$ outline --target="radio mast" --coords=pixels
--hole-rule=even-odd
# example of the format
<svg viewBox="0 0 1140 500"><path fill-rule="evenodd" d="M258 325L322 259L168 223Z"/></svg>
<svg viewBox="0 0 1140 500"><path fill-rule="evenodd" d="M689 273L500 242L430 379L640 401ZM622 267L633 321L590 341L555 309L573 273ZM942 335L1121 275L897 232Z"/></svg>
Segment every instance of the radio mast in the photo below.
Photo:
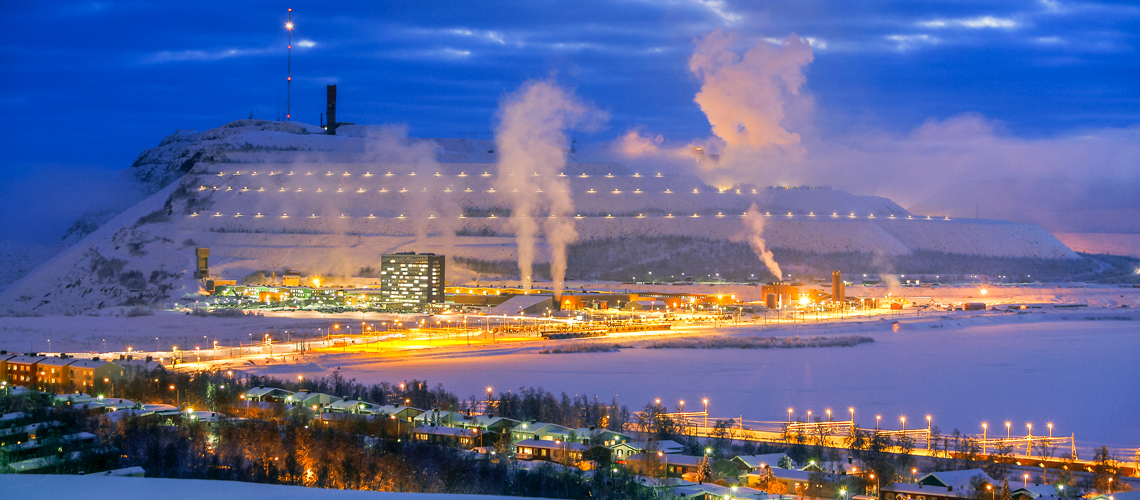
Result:
<svg viewBox="0 0 1140 500"><path fill-rule="evenodd" d="M285 24L288 32L288 45L287 68L287 91L286 114L286 121L290 121L291 115L291 48L291 36L294 26L292 22L292 9L288 8L288 22Z"/></svg>

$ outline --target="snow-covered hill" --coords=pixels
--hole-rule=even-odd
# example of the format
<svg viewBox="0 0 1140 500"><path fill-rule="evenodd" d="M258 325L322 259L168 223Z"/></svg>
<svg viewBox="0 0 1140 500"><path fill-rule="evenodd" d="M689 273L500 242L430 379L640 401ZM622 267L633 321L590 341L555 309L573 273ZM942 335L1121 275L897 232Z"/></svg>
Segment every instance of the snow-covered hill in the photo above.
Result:
<svg viewBox="0 0 1140 500"><path fill-rule="evenodd" d="M131 171L137 179L161 190L117 216L0 293L0 314L74 313L136 303L169 302L199 289L192 275L193 249L200 246L211 247L211 270L224 278L237 279L255 270L292 268L314 273L349 275L364 267L375 266L381 253L396 251L430 251L484 260L513 260L515 251L508 215L517 193L497 177L493 141L464 139L407 139L379 127L341 127L339 136L325 136L317 126L244 119L206 132L180 131L140 155ZM901 255L920 250L979 256L1069 259L1077 255L1038 226L986 220L951 220L936 215L912 214L886 198L854 195L830 188L777 188L743 185L720 191L690 175L634 170L578 153L561 174L569 184L577 210L576 226L582 240L628 237L684 235L720 240L738 239L744 229L740 215L754 202L766 213L765 237L771 247L817 253L852 252Z"/></svg>

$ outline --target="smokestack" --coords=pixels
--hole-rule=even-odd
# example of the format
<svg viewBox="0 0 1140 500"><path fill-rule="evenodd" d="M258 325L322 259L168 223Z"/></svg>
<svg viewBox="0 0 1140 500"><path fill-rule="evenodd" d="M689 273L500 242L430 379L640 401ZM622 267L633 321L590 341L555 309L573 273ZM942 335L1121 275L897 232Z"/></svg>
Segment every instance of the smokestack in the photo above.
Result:
<svg viewBox="0 0 1140 500"><path fill-rule="evenodd" d="M832 278L832 296L834 302L843 302L845 299L845 286L841 272L837 270L838 271L833 271Z"/></svg>
<svg viewBox="0 0 1140 500"><path fill-rule="evenodd" d="M336 84L331 85L327 85L327 89L326 132L329 135L336 135L336 129L337 125L336 118Z"/></svg>

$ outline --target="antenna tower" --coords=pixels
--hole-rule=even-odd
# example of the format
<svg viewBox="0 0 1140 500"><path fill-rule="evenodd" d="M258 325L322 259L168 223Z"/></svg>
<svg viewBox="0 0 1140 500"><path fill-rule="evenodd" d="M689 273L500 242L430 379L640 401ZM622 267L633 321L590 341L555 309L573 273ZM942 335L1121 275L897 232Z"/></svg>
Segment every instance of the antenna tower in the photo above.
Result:
<svg viewBox="0 0 1140 500"><path fill-rule="evenodd" d="M286 114L286 121L289 121L291 117L291 48L291 37L294 26L292 20L292 9L288 8L288 21L286 25L288 33L288 46L287 69L287 91Z"/></svg>

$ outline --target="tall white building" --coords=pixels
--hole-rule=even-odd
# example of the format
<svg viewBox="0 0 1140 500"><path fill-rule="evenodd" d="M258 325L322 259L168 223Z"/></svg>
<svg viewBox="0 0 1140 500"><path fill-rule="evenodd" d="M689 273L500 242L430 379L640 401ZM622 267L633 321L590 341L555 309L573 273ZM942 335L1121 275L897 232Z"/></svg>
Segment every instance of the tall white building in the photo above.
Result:
<svg viewBox="0 0 1140 500"><path fill-rule="evenodd" d="M445 299L444 291L445 281L445 257L437 254L408 252L382 255L381 276L381 301L399 307L414 307L442 303Z"/></svg>

